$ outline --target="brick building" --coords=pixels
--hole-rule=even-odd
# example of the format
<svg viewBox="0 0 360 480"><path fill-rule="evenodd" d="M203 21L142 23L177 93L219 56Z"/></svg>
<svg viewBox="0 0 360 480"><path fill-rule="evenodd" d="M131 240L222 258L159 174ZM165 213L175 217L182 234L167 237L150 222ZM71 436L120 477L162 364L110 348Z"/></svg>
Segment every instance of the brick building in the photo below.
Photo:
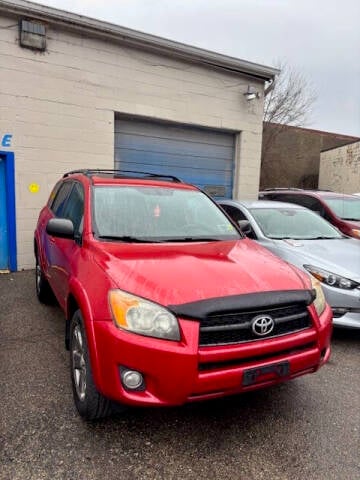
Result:
<svg viewBox="0 0 360 480"><path fill-rule="evenodd" d="M319 188L332 190L344 193L360 193L360 140L347 145L325 151L321 153L319 178Z"/></svg>
<svg viewBox="0 0 360 480"><path fill-rule="evenodd" d="M281 134L274 134L279 126L270 123L264 130L260 188L285 187L310 188L317 188L318 184L320 160L320 152L324 150L348 144L360 139L357 137L303 128L287 126L281 130ZM268 137L274 135L273 139L269 144Z"/></svg>

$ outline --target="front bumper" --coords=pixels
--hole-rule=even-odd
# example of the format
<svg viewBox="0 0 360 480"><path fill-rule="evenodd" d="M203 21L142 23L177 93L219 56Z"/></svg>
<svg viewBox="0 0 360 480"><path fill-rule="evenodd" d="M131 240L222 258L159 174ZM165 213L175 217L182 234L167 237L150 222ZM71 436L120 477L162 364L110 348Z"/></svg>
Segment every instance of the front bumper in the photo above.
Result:
<svg viewBox="0 0 360 480"><path fill-rule="evenodd" d="M322 285L326 299L333 309L333 324L334 326L350 328L360 328L360 289L348 290L336 288L323 284Z"/></svg>
<svg viewBox="0 0 360 480"><path fill-rule="evenodd" d="M105 396L121 403L138 406L165 406L180 405L188 402L225 396L252 390L279 383L315 371L327 361L330 355L331 320L332 313L328 305L321 317L319 326L291 334L268 339L234 345L210 347L198 347L199 322L180 319L182 342L175 342L146 337L126 332L115 327L113 323L106 321L94 321L93 326L96 354L92 360L92 367L95 381L100 392ZM249 369L263 367L285 361L289 361L289 372L284 378L273 374L261 376L254 385L243 386L244 372ZM146 387L144 391L128 391L122 385L119 372L121 367L137 370L144 375Z"/></svg>

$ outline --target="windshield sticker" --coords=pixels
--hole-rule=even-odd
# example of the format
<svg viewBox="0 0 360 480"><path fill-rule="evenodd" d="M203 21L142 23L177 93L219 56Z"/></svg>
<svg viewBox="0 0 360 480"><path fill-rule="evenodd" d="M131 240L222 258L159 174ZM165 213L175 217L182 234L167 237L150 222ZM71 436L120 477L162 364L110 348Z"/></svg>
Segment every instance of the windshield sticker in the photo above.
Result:
<svg viewBox="0 0 360 480"><path fill-rule="evenodd" d="M161 206L157 205L156 206L154 209L154 217L160 217L161 211L160 207Z"/></svg>

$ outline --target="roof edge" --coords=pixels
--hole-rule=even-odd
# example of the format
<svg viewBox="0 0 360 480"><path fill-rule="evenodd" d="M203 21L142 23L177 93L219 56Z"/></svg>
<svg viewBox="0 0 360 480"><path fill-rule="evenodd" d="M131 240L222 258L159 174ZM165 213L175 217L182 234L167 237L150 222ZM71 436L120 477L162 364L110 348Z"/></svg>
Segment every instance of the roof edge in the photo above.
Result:
<svg viewBox="0 0 360 480"><path fill-rule="evenodd" d="M8 1L0 0L0 12L6 12L17 15L32 17L55 24L61 24L71 29L84 31L101 36L124 41L125 43L166 54L170 54L188 61L197 62L230 70L260 79L264 81L270 81L279 73L278 69L222 54L161 37L120 26L112 23L73 13L63 10L39 4L25 0L16 0Z"/></svg>
<svg viewBox="0 0 360 480"><path fill-rule="evenodd" d="M347 147L354 144L359 143L360 143L360 138L356 139L358 140L351 141L342 145L340 145L336 147L328 148L320 151L320 154L323 153L333 150L336 150L342 148Z"/></svg>
<svg viewBox="0 0 360 480"><path fill-rule="evenodd" d="M304 131L310 133L316 133L324 135L332 136L336 136L340 137L344 139L349 139L352 144L352 141L356 142L360 140L360 137L353 135L344 134L336 132L332 132L315 129L313 129L305 127L290 125L277 123L275 122L264 122L262 123L266 123L270 125L278 126L282 126L287 129L299 130Z"/></svg>

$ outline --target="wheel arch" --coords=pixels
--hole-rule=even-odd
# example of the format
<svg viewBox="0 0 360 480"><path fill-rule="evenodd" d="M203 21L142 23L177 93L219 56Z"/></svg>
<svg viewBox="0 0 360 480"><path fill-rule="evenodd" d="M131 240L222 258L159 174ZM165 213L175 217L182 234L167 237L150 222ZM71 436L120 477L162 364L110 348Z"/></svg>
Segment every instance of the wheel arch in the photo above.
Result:
<svg viewBox="0 0 360 480"><path fill-rule="evenodd" d="M66 314L65 339L65 345L67 349L69 349L70 339L70 326L72 317L77 310L80 310L82 317L85 334L86 335L92 372L95 384L99 391L101 391L101 379L96 341L93 325L93 319L90 302L86 293L83 287L80 283L79 280L73 277L69 283L69 292L66 303L65 316Z"/></svg>
<svg viewBox="0 0 360 480"><path fill-rule="evenodd" d="M72 293L70 293L67 299L66 321L65 332L65 347L68 351L70 348L70 323L72 318L74 314L79 308L78 302L77 301L75 297Z"/></svg>

